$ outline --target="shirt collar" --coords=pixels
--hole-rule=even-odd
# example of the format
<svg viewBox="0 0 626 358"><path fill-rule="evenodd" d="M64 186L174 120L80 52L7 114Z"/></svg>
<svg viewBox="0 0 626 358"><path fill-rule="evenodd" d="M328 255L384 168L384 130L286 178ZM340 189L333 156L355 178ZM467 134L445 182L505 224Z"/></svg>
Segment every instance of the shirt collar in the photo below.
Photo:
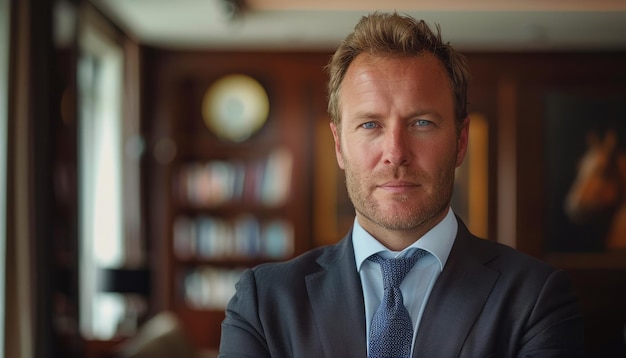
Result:
<svg viewBox="0 0 626 358"><path fill-rule="evenodd" d="M457 233L458 228L458 224L451 207L444 219L410 246L399 252L392 251L388 249L365 230L361 226L356 218L353 225L353 243L357 268L359 272L363 263L371 255L382 252L385 257L401 257L417 248L425 250L436 258L442 271L446 263Z"/></svg>

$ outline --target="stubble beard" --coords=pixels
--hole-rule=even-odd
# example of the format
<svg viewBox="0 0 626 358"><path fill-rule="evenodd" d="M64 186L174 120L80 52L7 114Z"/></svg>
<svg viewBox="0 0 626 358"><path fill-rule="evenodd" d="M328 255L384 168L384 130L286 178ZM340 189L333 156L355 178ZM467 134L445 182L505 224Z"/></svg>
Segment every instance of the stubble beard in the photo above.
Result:
<svg viewBox="0 0 626 358"><path fill-rule="evenodd" d="M409 174L404 167L397 168L385 173L371 173L361 176L351 167L350 163L345 162L345 174L347 191L357 213L374 224L386 230L393 231L401 231L414 230L426 226L435 226L431 222L439 216L443 217L445 211L450 205L454 182L454 164L451 170L447 170L438 178L433 178L424 174L414 173ZM423 192L419 203L410 203L409 200L416 200L406 195L399 195L383 200L394 200L398 203L405 204L401 210L394 213L384 212L379 199L375 198L373 194L376 189L368 186L372 183L382 183L385 179L400 178L415 182L433 185L432 194Z"/></svg>

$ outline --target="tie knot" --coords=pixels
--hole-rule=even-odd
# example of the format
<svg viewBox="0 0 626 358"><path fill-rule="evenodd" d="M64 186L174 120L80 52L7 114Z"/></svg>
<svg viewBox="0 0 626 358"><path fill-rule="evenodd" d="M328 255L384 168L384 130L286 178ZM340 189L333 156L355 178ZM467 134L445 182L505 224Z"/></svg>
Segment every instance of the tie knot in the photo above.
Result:
<svg viewBox="0 0 626 358"><path fill-rule="evenodd" d="M399 287L401 283L417 261L427 253L425 250L419 249L408 256L394 259L388 259L382 258L379 254L375 254L369 257L369 260L379 263L381 267L384 288Z"/></svg>

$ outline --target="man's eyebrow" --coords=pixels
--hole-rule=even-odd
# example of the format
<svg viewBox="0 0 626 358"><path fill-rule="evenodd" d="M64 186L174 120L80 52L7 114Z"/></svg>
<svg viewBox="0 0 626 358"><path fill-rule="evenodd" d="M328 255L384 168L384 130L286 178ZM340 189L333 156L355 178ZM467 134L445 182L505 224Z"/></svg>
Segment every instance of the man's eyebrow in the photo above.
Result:
<svg viewBox="0 0 626 358"><path fill-rule="evenodd" d="M438 111L430 109L422 109L409 113L404 119L411 119L422 116L426 115L433 116L439 118L443 117ZM365 111L358 111L351 116L351 118L358 119L379 119L385 116L375 113L377 112Z"/></svg>
<svg viewBox="0 0 626 358"><path fill-rule="evenodd" d="M378 119L382 117L380 114L376 114L375 112L367 111L360 111L355 113L350 117L357 119Z"/></svg>
<svg viewBox="0 0 626 358"><path fill-rule="evenodd" d="M408 115L407 118L412 118L419 117L424 115L428 115L440 117L441 116L437 110L431 109L425 108L427 109L423 109L417 110Z"/></svg>

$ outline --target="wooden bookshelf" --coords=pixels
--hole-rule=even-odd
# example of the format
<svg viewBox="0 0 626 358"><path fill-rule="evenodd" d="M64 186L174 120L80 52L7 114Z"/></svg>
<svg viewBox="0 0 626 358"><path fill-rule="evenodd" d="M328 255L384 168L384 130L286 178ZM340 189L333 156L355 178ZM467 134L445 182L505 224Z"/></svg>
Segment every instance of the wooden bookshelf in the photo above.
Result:
<svg viewBox="0 0 626 358"><path fill-rule="evenodd" d="M235 290L235 284L243 270L264 262L287 260L312 247L312 154L314 121L325 112L323 64L328 60L325 55L270 53L184 53L160 51L148 52L146 63L149 72L156 75L145 84L155 120L148 125L155 146L165 138L172 148L167 160L157 159L149 165L149 179L150 235L153 239L154 270L161 279L155 292L156 309L172 310L181 320L190 339L198 349L216 351L219 345L220 331L226 305ZM213 83L230 74L244 74L257 80L266 90L270 105L267 121L255 134L240 142L224 140L206 125L201 108L204 95Z"/></svg>

